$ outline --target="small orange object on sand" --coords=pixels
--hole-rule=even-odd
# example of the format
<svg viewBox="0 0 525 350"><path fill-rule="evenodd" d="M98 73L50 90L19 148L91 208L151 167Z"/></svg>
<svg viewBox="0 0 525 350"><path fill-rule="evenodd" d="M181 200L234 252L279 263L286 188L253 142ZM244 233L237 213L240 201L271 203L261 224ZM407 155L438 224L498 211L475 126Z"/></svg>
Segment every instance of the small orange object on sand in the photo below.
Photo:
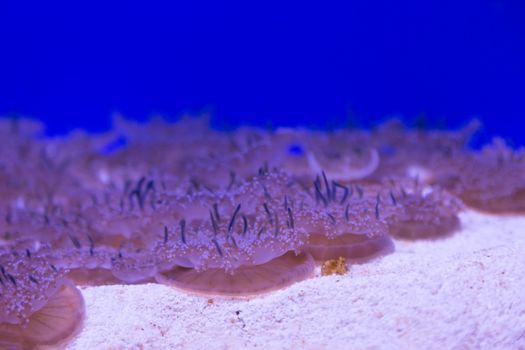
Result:
<svg viewBox="0 0 525 350"><path fill-rule="evenodd" d="M348 268L346 264L346 259L343 257L339 257L338 259L334 259L328 260L324 262L321 269L321 273L323 276L336 274L341 275L345 274L348 270Z"/></svg>

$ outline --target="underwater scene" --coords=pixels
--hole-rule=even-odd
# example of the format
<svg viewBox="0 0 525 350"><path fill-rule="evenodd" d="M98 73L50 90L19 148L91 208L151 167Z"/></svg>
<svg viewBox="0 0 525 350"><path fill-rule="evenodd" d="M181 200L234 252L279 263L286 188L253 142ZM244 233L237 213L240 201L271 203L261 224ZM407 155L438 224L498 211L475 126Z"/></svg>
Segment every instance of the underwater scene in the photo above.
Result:
<svg viewBox="0 0 525 350"><path fill-rule="evenodd" d="M525 349L525 131L525 5L514 1L467 1L460 4L441 2L422 4L414 1L334 4L143 4L41 5L7 1L0 5L0 43L5 50L0 60L0 350L65 349Z"/></svg>

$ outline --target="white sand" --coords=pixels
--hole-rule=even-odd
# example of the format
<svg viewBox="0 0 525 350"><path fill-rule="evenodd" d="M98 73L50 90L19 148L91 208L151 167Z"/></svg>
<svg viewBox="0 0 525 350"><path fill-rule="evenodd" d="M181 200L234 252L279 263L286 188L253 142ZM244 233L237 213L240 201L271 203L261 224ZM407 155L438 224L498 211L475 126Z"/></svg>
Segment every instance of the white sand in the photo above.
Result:
<svg viewBox="0 0 525 350"><path fill-rule="evenodd" d="M396 241L396 251L387 257L362 265L352 266L346 276L315 277L280 291L250 300L228 300L213 298L214 302L210 305L207 298L192 296L162 285L109 286L83 288L87 311L85 328L66 349L227 349L252 348L273 349L483 349L525 349L525 217L500 217L468 212L461 215L463 230L446 240L417 242Z"/></svg>

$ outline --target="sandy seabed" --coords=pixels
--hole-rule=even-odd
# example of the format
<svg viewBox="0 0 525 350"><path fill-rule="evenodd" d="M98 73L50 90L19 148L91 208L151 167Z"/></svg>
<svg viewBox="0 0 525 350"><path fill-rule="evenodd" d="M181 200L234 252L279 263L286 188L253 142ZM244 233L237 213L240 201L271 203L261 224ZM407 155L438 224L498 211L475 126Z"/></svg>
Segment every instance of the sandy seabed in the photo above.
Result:
<svg viewBox="0 0 525 350"><path fill-rule="evenodd" d="M396 250L393 254L362 265L352 265L345 276L320 276L319 269L314 277L282 290L248 300L234 300L194 296L166 286L156 284L83 287L87 315L83 331L65 348L69 350L90 349L379 349L525 349L525 216L497 216L468 211L461 214L462 230L450 238L434 241L413 242L396 240Z"/></svg>

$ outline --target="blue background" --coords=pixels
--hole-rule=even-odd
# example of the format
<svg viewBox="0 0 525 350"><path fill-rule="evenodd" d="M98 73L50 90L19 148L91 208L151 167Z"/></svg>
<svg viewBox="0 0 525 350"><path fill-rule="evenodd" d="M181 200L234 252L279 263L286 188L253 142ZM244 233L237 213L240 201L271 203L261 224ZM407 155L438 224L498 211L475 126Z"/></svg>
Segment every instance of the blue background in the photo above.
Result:
<svg viewBox="0 0 525 350"><path fill-rule="evenodd" d="M410 122L425 116L431 125L459 126L473 116L484 120L487 132L501 134L520 144L525 144L524 122L525 112L525 2L517 0L413 1L366 1L289 3L264 1L222 2L112 2L74 1L58 3L0 0L0 115L29 115L45 121L51 133L61 133L78 126L95 131L109 127L111 113L118 112L135 119L144 119L155 112L174 117L183 112L211 111L216 126L227 127L241 123L330 127L350 122L370 126L389 115L401 113Z"/></svg>

